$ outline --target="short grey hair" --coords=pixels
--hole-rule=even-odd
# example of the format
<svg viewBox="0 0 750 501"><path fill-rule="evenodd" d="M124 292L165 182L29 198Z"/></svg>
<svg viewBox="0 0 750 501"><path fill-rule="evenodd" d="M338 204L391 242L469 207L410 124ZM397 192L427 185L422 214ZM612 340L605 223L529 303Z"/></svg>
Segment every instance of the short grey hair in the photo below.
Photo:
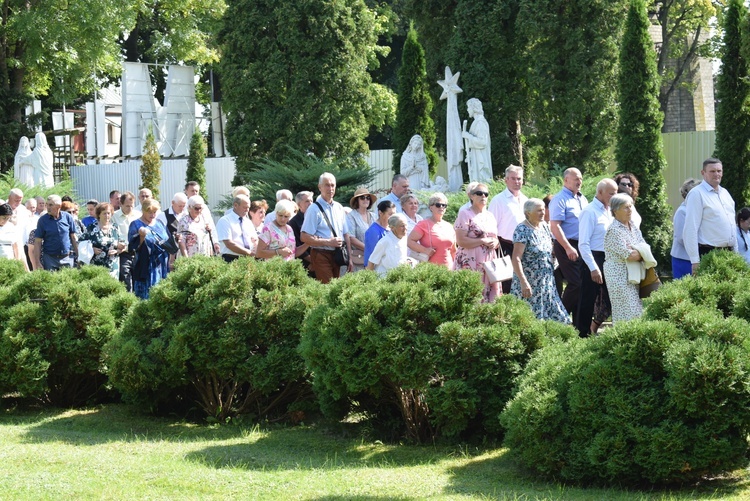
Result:
<svg viewBox="0 0 750 501"><path fill-rule="evenodd" d="M336 179L335 177L332 173L326 172L325 172L320 175L318 185L322 184L323 180L326 179L330 179L334 181L335 183Z"/></svg>
<svg viewBox="0 0 750 501"><path fill-rule="evenodd" d="M392 185L404 180L408 179L405 175L401 174L395 174L392 179Z"/></svg>
<svg viewBox="0 0 750 501"><path fill-rule="evenodd" d="M480 183L476 181L475 181L468 183L466 187L466 195L469 197Z"/></svg>
<svg viewBox="0 0 750 501"><path fill-rule="evenodd" d="M245 195L249 197L250 193L250 191L247 187L243 186L236 186L232 191L232 197L233 199L239 195L241 194Z"/></svg>
<svg viewBox="0 0 750 501"><path fill-rule="evenodd" d="M21 189L17 188L14 188L10 190L9 195L14 195L18 197L23 198L23 194L24 195Z"/></svg>
<svg viewBox="0 0 750 501"><path fill-rule="evenodd" d="M296 203L298 204L305 200L307 198L312 199L314 195L313 192L309 191L300 191L300 192L296 194L295 199Z"/></svg>
<svg viewBox="0 0 750 501"><path fill-rule="evenodd" d="M433 194L432 194L428 201L428 205L431 206L435 204L436 203L446 203L447 205L447 199L446 195L441 192L437 192Z"/></svg>
<svg viewBox="0 0 750 501"><path fill-rule="evenodd" d="M610 209L613 213L620 209L628 203L633 204L632 198L628 195L624 193L620 193L615 195L611 198L609 203Z"/></svg>
<svg viewBox="0 0 750 501"><path fill-rule="evenodd" d="M233 201L233 205L236 205L241 203L242 202L246 202L250 205L250 200L248 196L243 194L239 194L234 197Z"/></svg>
<svg viewBox="0 0 750 501"><path fill-rule="evenodd" d="M187 203L188 199L187 195L183 192L178 192L176 193L175 193L172 199L172 202L183 202Z"/></svg>
<svg viewBox="0 0 750 501"><path fill-rule="evenodd" d="M292 201L288 200L281 200L276 203L275 208L275 214L282 216L294 216L298 209L297 204Z"/></svg>
<svg viewBox="0 0 750 501"><path fill-rule="evenodd" d="M388 220L388 224L389 228L395 228L401 224L408 225L407 217L402 213L396 213L390 216Z"/></svg>
<svg viewBox="0 0 750 501"><path fill-rule="evenodd" d="M291 191L287 189L281 189L276 192L276 199L277 201L286 200L290 200L290 202L293 198L293 195Z"/></svg>
<svg viewBox="0 0 750 501"><path fill-rule="evenodd" d="M58 195L52 194L54 195L49 195L46 200L47 205L49 205L58 206L62 204L62 200L60 196Z"/></svg>
<svg viewBox="0 0 750 501"><path fill-rule="evenodd" d="M205 202L203 198L199 195L192 195L187 201L188 207L193 207L197 205L201 205L204 206Z"/></svg>
<svg viewBox="0 0 750 501"><path fill-rule="evenodd" d="M597 185L596 193L599 194L599 193L603 193L604 191L607 187L617 189L617 184L614 180L609 178L605 178L598 182Z"/></svg>
<svg viewBox="0 0 750 501"><path fill-rule="evenodd" d="M419 201L417 197L414 195L410 193L403 195L400 199L400 204L401 202L402 206L412 199L412 198L418 201Z"/></svg>
<svg viewBox="0 0 750 501"><path fill-rule="evenodd" d="M578 174L582 175L581 171L578 168L574 167L570 167L565 170L563 174L563 178L565 178L571 174Z"/></svg>
<svg viewBox="0 0 750 501"><path fill-rule="evenodd" d="M680 193L683 199L685 199L690 190L691 190L701 182L693 178L687 178L683 183L680 188Z"/></svg>
<svg viewBox="0 0 750 501"><path fill-rule="evenodd" d="M544 201L540 199L536 198L530 198L524 203L523 208L524 214L528 214L537 208L541 207L545 207Z"/></svg>
<svg viewBox="0 0 750 501"><path fill-rule="evenodd" d="M510 164L505 170L504 174L506 178L510 173L515 172L522 174L524 173L524 171L523 167L512 164Z"/></svg>

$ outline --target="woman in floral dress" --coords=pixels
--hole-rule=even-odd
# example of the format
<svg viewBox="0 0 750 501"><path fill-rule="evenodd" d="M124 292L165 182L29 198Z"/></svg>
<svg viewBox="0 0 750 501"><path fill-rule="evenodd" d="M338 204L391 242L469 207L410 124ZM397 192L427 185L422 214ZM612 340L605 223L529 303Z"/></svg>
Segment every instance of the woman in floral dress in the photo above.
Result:
<svg viewBox="0 0 750 501"><path fill-rule="evenodd" d="M497 236L497 223L493 214L487 210L487 205L489 194L487 186L479 183L469 195L471 206L460 210L454 226L456 232L457 250L455 262L455 269L469 269L477 271L482 274L482 280L485 285L483 295L483 302L493 302L497 296L502 294L499 282L491 283L481 263L492 261L497 255L496 250L499 244Z"/></svg>
<svg viewBox="0 0 750 501"><path fill-rule="evenodd" d="M89 264L103 266L109 269L110 273L115 277L119 277L119 254L124 248L124 244L120 243L120 237L117 225L113 224L111 220L114 210L112 206L108 203L101 203L96 206L95 211L96 221L89 226L87 230L80 238L81 241L91 241L94 254Z"/></svg>
<svg viewBox="0 0 750 501"><path fill-rule="evenodd" d="M550 229L544 220L545 216L545 202L539 199L533 198L524 202L524 211L526 219L517 226L513 235L513 241L514 245L512 258L514 273L511 285L511 293L527 301L536 317L541 320L550 319L565 323L571 323L566 310L556 290L552 254L552 241Z"/></svg>
<svg viewBox="0 0 750 501"><path fill-rule="evenodd" d="M297 213L297 206L294 202L287 200L282 200L276 203L275 212L275 220L264 224L258 236L259 239L256 254L256 258L269 259L278 256L287 261L294 260L297 248L293 230L288 222Z"/></svg>
<svg viewBox="0 0 750 501"><path fill-rule="evenodd" d="M211 216L204 216L205 201L200 195L193 195L188 200L188 213L179 220L177 227L177 233L179 237L180 256L184 257L188 257L196 255L201 255L212 256L219 253L219 247L215 230L206 218Z"/></svg>
<svg viewBox="0 0 750 501"><path fill-rule="evenodd" d="M642 260L640 253L634 249L635 245L645 242L639 229L632 221L633 203L631 198L625 194L617 194L609 201L614 220L605 234L604 245L605 256L604 273L612 306L612 323L638 318L642 315L642 304L639 294L639 283L629 283L626 261L638 261Z"/></svg>

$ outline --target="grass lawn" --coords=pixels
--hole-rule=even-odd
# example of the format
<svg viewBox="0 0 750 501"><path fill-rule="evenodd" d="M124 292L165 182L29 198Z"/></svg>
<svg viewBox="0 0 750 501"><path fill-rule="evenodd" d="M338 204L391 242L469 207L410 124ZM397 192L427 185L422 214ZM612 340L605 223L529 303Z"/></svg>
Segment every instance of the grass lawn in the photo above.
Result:
<svg viewBox="0 0 750 501"><path fill-rule="evenodd" d="M358 437L341 429L334 431L319 426L273 427L198 425L181 421L144 416L127 406L113 404L86 410L34 410L4 409L0 415L0 499L233 499L386 500L390 499L627 500L750 499L750 476L742 470L729 479L714 480L700 486L678 491L637 492L611 489L586 489L539 481L516 468L507 450L452 446L388 445Z"/></svg>

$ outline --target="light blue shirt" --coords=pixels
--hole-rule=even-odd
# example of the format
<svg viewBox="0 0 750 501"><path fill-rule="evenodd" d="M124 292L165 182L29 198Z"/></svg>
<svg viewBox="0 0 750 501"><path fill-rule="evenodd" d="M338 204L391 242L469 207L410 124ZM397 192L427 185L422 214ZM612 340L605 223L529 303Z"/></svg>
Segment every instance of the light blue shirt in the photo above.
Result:
<svg viewBox="0 0 750 501"><path fill-rule="evenodd" d="M333 237L332 231L318 206L314 203L306 210L304 221L300 231L323 239L329 239ZM335 231L337 236L342 238L346 235L350 233L347 222L346 213L343 207L340 203L334 201L331 205L323 199L321 195L315 200L324 210ZM335 247L315 247L328 250L335 250Z"/></svg>
<svg viewBox="0 0 750 501"><path fill-rule="evenodd" d="M579 238L578 249L579 253L591 272L596 271L600 271L593 256L592 251L604 251L604 238L607 230L612 223L613 217L609 208L605 208L602 202L595 197L594 200L582 210L579 219Z"/></svg>
<svg viewBox="0 0 750 501"><path fill-rule="evenodd" d="M563 187L561 191L553 197L549 204L550 217L550 221L556 221L560 222L560 227L563 233L568 240L579 240L579 217L582 211L588 204L586 197L579 192L577 195L567 188Z"/></svg>
<svg viewBox="0 0 750 501"><path fill-rule="evenodd" d="M399 212L403 212L401 203L399 197L398 197L392 192L387 195L381 198L380 201L387 200L393 202L396 207L396 211Z"/></svg>

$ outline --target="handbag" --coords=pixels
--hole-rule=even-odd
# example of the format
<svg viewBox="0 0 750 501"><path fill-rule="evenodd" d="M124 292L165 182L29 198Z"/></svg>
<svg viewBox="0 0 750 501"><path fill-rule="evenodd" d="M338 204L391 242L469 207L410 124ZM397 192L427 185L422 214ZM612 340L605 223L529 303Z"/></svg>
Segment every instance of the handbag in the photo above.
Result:
<svg viewBox="0 0 750 501"><path fill-rule="evenodd" d="M342 241L342 245L334 250L334 261L337 265L342 266L347 266L349 263L349 258L348 251L346 247ZM317 201L313 202L317 205L324 217L334 237L338 236L335 231L325 211L319 203Z"/></svg>
<svg viewBox="0 0 750 501"><path fill-rule="evenodd" d="M352 263L355 265L363 266L364 264L364 256L363 251L357 250L353 250L351 256Z"/></svg>
<svg viewBox="0 0 750 501"><path fill-rule="evenodd" d="M655 266L650 268L646 269L646 275L644 279L640 282L639 289L639 297L642 299L648 298L652 293L660 288L661 282L657 274L656 275Z"/></svg>
<svg viewBox="0 0 750 501"><path fill-rule="evenodd" d="M419 262L429 262L430 256L426 253L417 252L410 249L408 255L413 259ZM432 248L432 228L434 228L434 222L429 232L430 242L429 248Z"/></svg>
<svg viewBox="0 0 750 501"><path fill-rule="evenodd" d="M157 245L167 252L169 254L175 254L179 252L179 248L176 242L173 234L167 231L168 235L168 239L161 239L159 235L151 229L152 232L156 238Z"/></svg>
<svg viewBox="0 0 750 501"><path fill-rule="evenodd" d="M490 261L481 263L491 284L506 281L512 279L513 273L513 269L511 260L511 256L504 254L500 246L500 257L497 257Z"/></svg>

